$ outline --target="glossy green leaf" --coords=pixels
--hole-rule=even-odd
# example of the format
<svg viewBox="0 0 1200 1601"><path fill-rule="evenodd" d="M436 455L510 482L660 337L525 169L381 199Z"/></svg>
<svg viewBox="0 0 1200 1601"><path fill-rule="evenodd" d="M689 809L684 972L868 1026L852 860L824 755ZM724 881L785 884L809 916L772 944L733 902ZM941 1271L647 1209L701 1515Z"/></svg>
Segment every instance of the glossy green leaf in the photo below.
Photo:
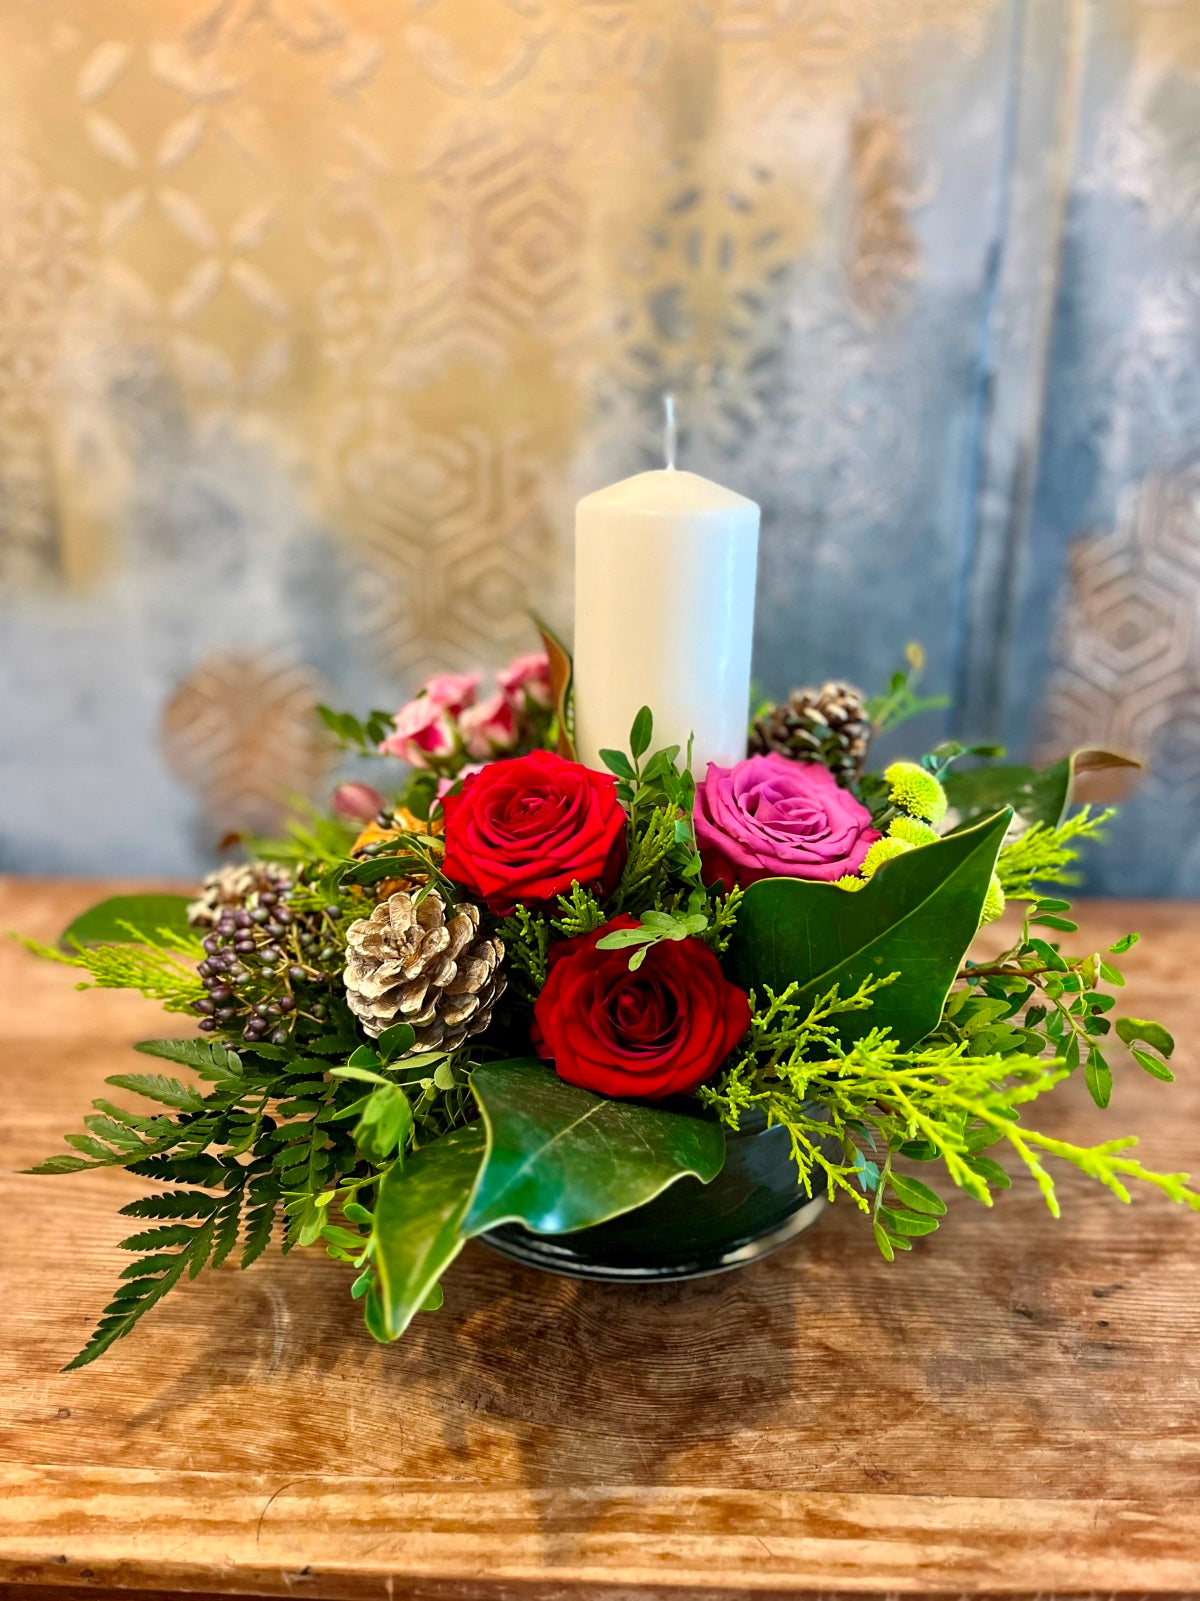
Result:
<svg viewBox="0 0 1200 1601"><path fill-rule="evenodd" d="M1163 1082L1173 1082L1175 1076L1173 1072L1155 1057L1135 1046L1131 1048L1131 1053L1137 1063L1151 1076Z"/></svg>
<svg viewBox="0 0 1200 1601"><path fill-rule="evenodd" d="M653 733L653 719L651 709L647 706L642 706L634 718L630 734L630 750L635 761L649 748Z"/></svg>
<svg viewBox="0 0 1200 1601"><path fill-rule="evenodd" d="M187 921L188 896L167 894L139 894L109 898L96 904L76 918L63 932L59 943L87 945L122 943L142 943L130 932L131 927L141 936L152 938L163 928L175 935L194 934Z"/></svg>
<svg viewBox="0 0 1200 1601"><path fill-rule="evenodd" d="M946 1203L932 1190L922 1182L913 1178L892 1173L889 1177L889 1185L899 1199L908 1207L915 1211L940 1216L946 1213Z"/></svg>
<svg viewBox="0 0 1200 1601"><path fill-rule="evenodd" d="M1102 1109L1108 1106L1112 1092L1112 1074L1106 1060L1097 1047L1093 1046L1089 1051L1085 1071L1085 1080L1092 1099Z"/></svg>
<svg viewBox="0 0 1200 1601"><path fill-rule="evenodd" d="M1132 758L1107 751L1083 749L1040 771L1023 765L989 765L950 773L943 781L950 806L959 812L962 826L970 824L1008 805L1026 826L1040 822L1052 828L1061 822L1070 804L1076 779L1082 773L1112 769L1137 769L1144 765Z"/></svg>
<svg viewBox="0 0 1200 1601"><path fill-rule="evenodd" d="M375 1042L382 1062L387 1063L411 1049L415 1041L415 1032L411 1025L401 1022L383 1030Z"/></svg>
<svg viewBox="0 0 1200 1601"><path fill-rule="evenodd" d="M818 996L836 986L845 996L866 980L900 976L876 992L870 1009L838 1018L840 1037L850 1042L874 1027L889 1027L902 1047L912 1046L936 1026L955 976L975 933L995 862L1012 814L1007 809L986 822L893 859L860 891L851 894L832 885L799 879L766 879L749 886L743 899L729 950L734 977L743 988L781 992L793 981L805 992Z"/></svg>
<svg viewBox="0 0 1200 1601"><path fill-rule="evenodd" d="M372 1239L376 1279L368 1298L368 1326L376 1338L397 1339L429 1297L443 1272L460 1252L465 1237L461 1225L484 1154L485 1134L479 1123L451 1131L410 1156L403 1168L393 1167L380 1182Z"/></svg>
<svg viewBox="0 0 1200 1601"><path fill-rule="evenodd" d="M919 1237L935 1231L939 1227L937 1217L897 1211L892 1208L880 1206L876 1215L893 1235Z"/></svg>
<svg viewBox="0 0 1200 1601"><path fill-rule="evenodd" d="M647 1203L678 1178L690 1174L707 1184L719 1172L724 1160L724 1135L718 1123L649 1104L610 1099L564 1083L548 1066L531 1058L479 1065L471 1076L471 1086L488 1130L490 1147L465 1224L466 1233L476 1233L506 1221L518 1221L538 1233L560 1233L597 1224Z"/></svg>
<svg viewBox="0 0 1200 1601"><path fill-rule="evenodd" d="M1174 1049L1174 1038L1161 1024L1148 1020L1131 1017L1123 1017L1116 1020L1116 1033L1125 1044L1130 1045L1136 1041L1141 1041L1158 1051L1165 1057L1170 1057Z"/></svg>

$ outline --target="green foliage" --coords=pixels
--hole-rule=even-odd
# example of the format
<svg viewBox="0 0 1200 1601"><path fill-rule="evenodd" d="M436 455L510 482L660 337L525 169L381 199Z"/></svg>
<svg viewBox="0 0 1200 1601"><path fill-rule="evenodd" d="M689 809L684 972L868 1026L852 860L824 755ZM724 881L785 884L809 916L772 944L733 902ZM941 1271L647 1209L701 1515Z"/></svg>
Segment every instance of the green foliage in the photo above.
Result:
<svg viewBox="0 0 1200 1601"><path fill-rule="evenodd" d="M1120 768L1139 768L1142 764L1130 758L1102 750L1081 749L1041 771L1022 765L983 765L948 775L945 782L948 798L959 817L959 826L966 826L1008 804L1024 825L1041 824L1052 830L1064 821L1076 779L1081 773Z"/></svg>
<svg viewBox="0 0 1200 1601"><path fill-rule="evenodd" d="M307 798L296 796L289 800L290 816L286 824L284 834L274 839L250 838L243 840L243 846L252 857L262 860L293 864L306 864L315 868L332 866L346 858L360 830L360 825L320 811Z"/></svg>
<svg viewBox="0 0 1200 1601"><path fill-rule="evenodd" d="M907 852L878 872L861 891L851 896L835 885L796 879L765 879L749 886L742 900L730 947L733 974L743 988L780 993L793 982L799 993L812 996L836 987L846 994L895 974L897 979L877 998L870 1023L850 1009L840 1022L844 1039L871 1027L888 1027L903 1046L914 1044L936 1026L960 964L976 932L996 857L1010 816L1007 811L973 829Z"/></svg>
<svg viewBox="0 0 1200 1601"><path fill-rule="evenodd" d="M393 1168L382 1180L372 1222L370 1257L374 1272L367 1296L367 1326L376 1339L394 1340L402 1334L417 1311L427 1304L440 1276L459 1253L466 1238L461 1225L484 1156L485 1136L479 1123L449 1132L436 1142L417 1152L401 1171Z"/></svg>
<svg viewBox="0 0 1200 1601"><path fill-rule="evenodd" d="M617 794L629 812L629 853L613 902L613 911L636 914L649 909L673 910L693 891L701 889L701 864L694 833L695 782L690 770L690 746L681 766L678 744L656 751L643 765L641 758L649 748L654 731L650 708L642 707L635 718L630 732L630 754L609 750L601 751L601 758L618 779Z"/></svg>
<svg viewBox="0 0 1200 1601"><path fill-rule="evenodd" d="M399 1056L413 1041L406 1024L381 1036L380 1049L361 1047L347 1062L344 1036L336 1032L307 1046L309 1056L258 1043L237 1052L222 1042L195 1039L146 1041L137 1047L145 1054L186 1067L198 1077L198 1084L160 1073L114 1075L107 1083L151 1104L153 1111L133 1111L102 1098L84 1121L86 1133L67 1136L71 1154L53 1157L34 1172L59 1173L119 1165L168 1189L130 1205L127 1215L169 1220L160 1228L139 1231L122 1244L140 1255L72 1367L94 1360L183 1278L222 1262L241 1246L241 1266L249 1266L275 1238L285 1251L320 1239L346 1259L351 1239L361 1255L368 1242L330 1220L334 1205L346 1205L402 1158L406 1146L432 1141L473 1114L461 1058L438 1052Z"/></svg>
<svg viewBox="0 0 1200 1601"><path fill-rule="evenodd" d="M1031 1173L1053 1215L1059 1213L1054 1182L1043 1161L1053 1156L1099 1180L1122 1200L1129 1200L1126 1180L1138 1178L1193 1208L1200 1208L1200 1193L1188 1187L1187 1175L1153 1173L1127 1154L1136 1141L1128 1136L1087 1148L1054 1138L1020 1123L1022 1108L1060 1083L1067 1070L1016 1049L983 1051L981 1040L930 1040L902 1050L886 1030L869 1029L847 1047L840 1042L844 1016L871 1010L881 987L870 979L843 996L834 988L812 1000L794 984L778 995L768 990L754 996L752 1031L723 1073L699 1095L734 1130L751 1109L765 1114L768 1124L787 1127L801 1183L810 1194L819 1186L831 1197L840 1193L871 1216L880 1250L889 1261L917 1236L934 1231L944 1204L928 1186L892 1169L897 1158L940 1163L949 1180L988 1206L994 1189L1009 1185L1007 1170L987 1150L999 1147Z"/></svg>
<svg viewBox="0 0 1200 1601"><path fill-rule="evenodd" d="M131 943L149 946L166 943L170 948L181 948L176 942L187 941L194 937L189 927L187 913L189 901L186 896L162 894L140 894L109 898L91 907L75 919L62 934L59 942L69 950L96 943Z"/></svg>
<svg viewBox="0 0 1200 1601"><path fill-rule="evenodd" d="M345 750L359 756L374 756L379 754L378 746L392 731L394 724L393 714L383 711L372 711L363 723L350 713L337 711L323 705L317 705L316 711L325 727L331 732Z"/></svg>
<svg viewBox="0 0 1200 1601"><path fill-rule="evenodd" d="M545 983L548 967L548 950L555 936L550 920L529 910L525 905L517 904L512 915L499 920L498 932L505 945L506 965L510 987L525 1004L532 1007Z"/></svg>
<svg viewBox="0 0 1200 1601"><path fill-rule="evenodd" d="M916 686L923 672L925 661L924 649L915 642L910 642L905 648L906 668L892 674L887 693L867 699L867 712L872 724L873 735L877 735L925 711L942 709L950 703L947 695L920 697L916 694Z"/></svg>
<svg viewBox="0 0 1200 1601"><path fill-rule="evenodd" d="M962 975L967 987L952 995L938 1032L940 1038L969 1041L974 1047L1004 1051L1018 1049L1055 1055L1069 1074L1082 1067L1089 1092L1100 1107L1108 1106L1113 1090L1112 1068L1107 1053L1114 1024L1109 1015L1116 1001L1106 989L1124 988L1123 974L1099 952L1071 957L1037 931L1041 928L1070 933L1078 927L1067 915L1071 904L1064 899L1041 897L1028 907L1018 940L991 962L968 962ZM1158 1057L1170 1057L1175 1041L1159 1023L1130 1017L1115 1018L1116 1037L1129 1047L1134 1061L1152 1076L1169 1082L1174 1076ZM1137 935L1127 935L1110 948L1108 956L1121 954L1136 942Z"/></svg>
<svg viewBox="0 0 1200 1601"><path fill-rule="evenodd" d="M206 994L195 970L195 962L204 954L198 940L193 933L176 934L165 927L152 934L124 924L128 944L75 944L72 950L65 951L26 939L22 943L40 957L88 972L91 982L81 981L77 989L102 988L132 989L160 1003L167 1012L191 1013L195 1002Z"/></svg>
<svg viewBox="0 0 1200 1601"><path fill-rule="evenodd" d="M1070 869L1080 856L1075 841L1102 838L1103 825L1115 814L1111 808L1094 815L1090 807L1083 807L1077 814L1053 826L1038 822L1004 845L997 864L997 871L1003 891L1009 899L1036 898L1041 884L1073 884L1076 880Z"/></svg>
<svg viewBox="0 0 1200 1601"><path fill-rule="evenodd" d="M483 1064L475 1068L470 1084L483 1120L445 1135L388 1171L381 1182L366 1254L367 1326L377 1339L396 1339L430 1298L437 1281L468 1238L504 1221L518 1220L538 1232L555 1233L591 1226L644 1204L687 1173L709 1183L724 1162L724 1135L718 1123L648 1105L613 1100L567 1085L541 1062L526 1059Z"/></svg>
<svg viewBox="0 0 1200 1601"><path fill-rule="evenodd" d="M542 1062L524 1059L479 1065L472 1077L472 1091L480 1106L488 1137L487 1155L464 1225L472 1234L513 1219L540 1233L557 1233L594 1225L644 1204L685 1173L709 1183L724 1162L724 1135L716 1123L645 1103L616 1100L567 1084Z"/></svg>
<svg viewBox="0 0 1200 1601"><path fill-rule="evenodd" d="M631 971L638 970L651 946L665 940L677 942L705 933L710 922L706 909L697 909L677 914L651 909L642 913L638 927L616 929L596 942L599 949L616 949L633 948L628 964ZM701 891L694 898L699 908L707 905Z"/></svg>
<svg viewBox="0 0 1200 1601"><path fill-rule="evenodd" d="M548 953L552 943L591 932L605 923L607 915L594 893L573 882L569 891L557 898L554 912L549 914L518 904L511 915L499 920L497 930L505 945L506 962L510 985L525 1004L531 1007L544 985L548 967Z"/></svg>

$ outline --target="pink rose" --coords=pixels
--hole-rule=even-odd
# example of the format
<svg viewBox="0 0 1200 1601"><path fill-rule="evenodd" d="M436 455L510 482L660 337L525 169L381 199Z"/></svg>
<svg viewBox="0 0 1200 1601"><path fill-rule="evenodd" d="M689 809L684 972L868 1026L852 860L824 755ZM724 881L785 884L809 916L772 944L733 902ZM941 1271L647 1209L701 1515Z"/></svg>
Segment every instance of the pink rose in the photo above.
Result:
<svg viewBox="0 0 1200 1601"><path fill-rule="evenodd" d="M483 760L513 749L517 742L518 733L516 716L512 703L501 694L496 694L485 701L464 710L459 720L460 731L468 754L477 760Z"/></svg>
<svg viewBox="0 0 1200 1601"><path fill-rule="evenodd" d="M774 753L747 758L728 769L711 763L695 797L694 823L706 882L722 881L726 889L747 885L766 877L792 877L829 881L857 872L871 844L881 835L871 827L870 812L819 763L794 761Z"/></svg>
<svg viewBox="0 0 1200 1601"><path fill-rule="evenodd" d="M419 694L426 697L438 708L445 711L452 717L457 717L466 708L474 704L481 677L479 672L457 674L449 673L432 676L424 685Z"/></svg>
<svg viewBox="0 0 1200 1601"><path fill-rule="evenodd" d="M414 767L426 768L453 754L457 747L455 730L445 710L426 693L402 706L395 716L393 732L378 746L381 753L397 756Z"/></svg>
<svg viewBox="0 0 1200 1601"><path fill-rule="evenodd" d="M552 703L549 660L545 653L538 652L517 657L504 669L497 673L497 681L503 694L519 708L522 702L522 693L537 706L548 709Z"/></svg>

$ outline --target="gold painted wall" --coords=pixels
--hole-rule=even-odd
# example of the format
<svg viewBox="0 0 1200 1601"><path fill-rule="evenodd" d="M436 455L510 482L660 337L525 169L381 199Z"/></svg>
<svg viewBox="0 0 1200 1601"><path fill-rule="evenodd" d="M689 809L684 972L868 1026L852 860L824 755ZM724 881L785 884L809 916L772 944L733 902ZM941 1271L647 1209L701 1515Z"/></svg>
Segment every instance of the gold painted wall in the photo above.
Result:
<svg viewBox="0 0 1200 1601"><path fill-rule="evenodd" d="M658 459L662 392L678 394L683 462L760 499L764 520L756 673L769 690L833 671L876 683L918 634L964 733L1003 727L1015 746L1105 736L1194 745L1200 602L1180 583L1168 627L1107 549L1158 550L1180 528L1192 564L1195 355L1194 123L1200 80L1194 7L1150 0L3 0L0 40L0 868L159 872L195 868L226 828L270 823L282 789L320 790L330 760L303 715L314 695L361 707L397 698L428 670L495 663L530 642L529 607L569 625L571 507L579 494ZM1200 784L1185 776L1200 832Z"/></svg>

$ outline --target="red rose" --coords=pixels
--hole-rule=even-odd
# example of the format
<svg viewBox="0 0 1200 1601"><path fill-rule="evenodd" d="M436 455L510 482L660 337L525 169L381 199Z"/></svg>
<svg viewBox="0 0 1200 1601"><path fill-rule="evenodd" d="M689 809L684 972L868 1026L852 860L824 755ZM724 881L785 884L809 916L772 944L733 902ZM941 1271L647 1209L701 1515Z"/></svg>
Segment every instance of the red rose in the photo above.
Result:
<svg viewBox="0 0 1200 1601"><path fill-rule="evenodd" d="M495 913L506 915L517 902L543 903L568 890L573 881L608 894L616 885L626 856L626 817L616 794L616 779L540 749L526 756L493 762L465 780L461 793L443 798L446 849L443 869L447 877L485 900Z"/></svg>
<svg viewBox="0 0 1200 1601"><path fill-rule="evenodd" d="M597 940L615 929L635 926L635 919L622 915L595 932L556 944L550 951L548 979L535 1005L532 1033L535 1047L565 1081L609 1096L653 1099L690 1092L712 1074L750 1027L751 1017L747 994L726 980L716 956L701 940L661 941L651 946L638 970L629 971L629 949L599 950Z"/></svg>

